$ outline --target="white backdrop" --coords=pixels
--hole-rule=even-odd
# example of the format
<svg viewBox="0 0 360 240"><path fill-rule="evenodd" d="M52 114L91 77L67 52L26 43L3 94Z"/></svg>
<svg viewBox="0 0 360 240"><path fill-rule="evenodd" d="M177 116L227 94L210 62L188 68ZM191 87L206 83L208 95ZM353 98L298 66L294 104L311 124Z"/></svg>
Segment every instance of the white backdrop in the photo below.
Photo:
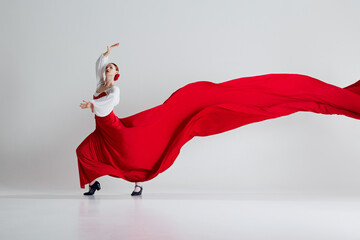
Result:
<svg viewBox="0 0 360 240"><path fill-rule="evenodd" d="M120 46L112 51L109 59L120 66L121 76L117 84L121 90L120 104L113 110L118 117L125 117L163 103L174 91L188 83L202 80L221 82L241 77L273 73L302 73L341 87L346 86L360 79L360 31L360 1L318 1L314 0L290 1L223 1L143 1L41 1L2 1L1 14L1 121L0 190L73 191L83 192L79 184L76 148L95 128L94 116L89 109L84 110L79 107L80 101L91 99L95 86L95 62L99 54L106 51L106 46L120 41ZM223 133L206 137L196 137L184 145L177 159L169 169L152 180L142 183L147 192L183 190L188 191L287 191L360 191L360 121L340 115L324 115L307 112L299 112L292 115L248 125ZM102 191L114 193L131 192L133 184L119 178L105 176L98 179L102 185Z"/></svg>

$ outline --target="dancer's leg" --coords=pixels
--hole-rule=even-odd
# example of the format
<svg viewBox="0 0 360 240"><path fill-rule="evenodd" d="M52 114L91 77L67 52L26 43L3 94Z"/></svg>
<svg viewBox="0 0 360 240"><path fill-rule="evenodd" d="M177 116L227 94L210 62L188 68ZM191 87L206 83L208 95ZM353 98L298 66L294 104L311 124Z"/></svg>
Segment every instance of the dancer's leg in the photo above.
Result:
<svg viewBox="0 0 360 240"><path fill-rule="evenodd" d="M135 187L134 191L137 192L138 192L142 189L141 188L137 186L141 186L141 182L135 182Z"/></svg>

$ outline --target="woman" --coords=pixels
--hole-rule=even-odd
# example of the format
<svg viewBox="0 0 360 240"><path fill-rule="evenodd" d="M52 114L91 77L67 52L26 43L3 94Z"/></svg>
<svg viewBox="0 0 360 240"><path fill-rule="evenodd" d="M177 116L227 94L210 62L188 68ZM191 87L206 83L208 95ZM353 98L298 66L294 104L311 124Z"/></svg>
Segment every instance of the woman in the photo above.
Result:
<svg viewBox="0 0 360 240"><path fill-rule="evenodd" d="M91 101L81 104L81 108L90 108L95 112L96 128L80 145L77 149L80 183L80 187L84 188L88 182L90 189L86 195L90 195L100 189L100 185L95 179L101 176L107 175L124 179L130 182L135 182L135 188L132 195L141 195L142 189L139 183L152 179L169 168L174 162L184 144L196 136L208 136L231 130L247 124L288 115L300 111L307 111L324 114L339 114L360 120L360 80L344 88L337 87L312 77L300 74L278 73L239 78L218 83L207 81L199 81L190 83L176 90L164 103L133 115L123 118L116 117L113 112L113 107L118 104L120 90L113 84L119 71L116 65L107 63L107 58L112 48L119 44L113 44L105 54L98 59L97 68L98 88ZM105 67L106 71L106 79L101 78Z"/></svg>
<svg viewBox="0 0 360 240"><path fill-rule="evenodd" d="M96 113L96 117L104 117L110 114L113 114L113 109L119 102L120 93L120 89L114 83L118 78L120 76L118 66L114 63L109 63L108 57L110 53L113 48L118 46L120 44L117 43L107 48L107 52L100 55L96 63L96 74L97 84L96 91L93 96L93 99L88 102L84 100L80 105L81 109L91 108L92 112ZM93 195L95 191L101 189L100 183L95 179L89 183L89 191L83 194L86 195ZM135 182L135 188L131 195L141 195L143 189L140 182ZM84 152L81 152L80 146L77 150L79 160L79 164L84 165ZM98 131L93 134L102 134ZM85 145L88 141L84 141ZM104 70L105 72L105 79L104 76Z"/></svg>

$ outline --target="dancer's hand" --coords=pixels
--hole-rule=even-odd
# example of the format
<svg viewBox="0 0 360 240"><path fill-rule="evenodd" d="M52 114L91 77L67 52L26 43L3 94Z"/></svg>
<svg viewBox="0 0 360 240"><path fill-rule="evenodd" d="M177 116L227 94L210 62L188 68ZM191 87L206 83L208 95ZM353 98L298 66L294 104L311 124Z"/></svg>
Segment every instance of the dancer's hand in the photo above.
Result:
<svg viewBox="0 0 360 240"><path fill-rule="evenodd" d="M107 50L109 53L112 49L113 48L120 45L118 44L120 43L117 43L112 45L110 46L111 47L107 46Z"/></svg>
<svg viewBox="0 0 360 240"><path fill-rule="evenodd" d="M108 56L110 53L112 49L113 48L120 45L118 44L120 43L117 43L110 46L107 46L107 51L104 55L104 56Z"/></svg>
<svg viewBox="0 0 360 240"><path fill-rule="evenodd" d="M88 102L84 100L82 101L86 103L80 103L80 106L82 109L91 108L92 112L94 112L94 107L92 103L90 102Z"/></svg>

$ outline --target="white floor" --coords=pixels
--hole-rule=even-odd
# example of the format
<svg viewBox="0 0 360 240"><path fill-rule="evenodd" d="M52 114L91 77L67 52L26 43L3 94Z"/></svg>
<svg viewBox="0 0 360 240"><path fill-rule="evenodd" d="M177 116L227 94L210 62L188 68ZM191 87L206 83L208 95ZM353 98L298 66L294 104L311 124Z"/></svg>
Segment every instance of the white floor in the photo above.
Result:
<svg viewBox="0 0 360 240"><path fill-rule="evenodd" d="M132 197L128 194L112 195L96 192L94 196L84 196L78 193L57 194L53 193L0 194L0 239L52 239L102 239L151 239L155 240L196 239L243 239L247 240L258 239L295 240L300 239L312 240L319 239L330 240L334 239L345 240L360 240L360 196L353 196L341 194L318 195L310 194L276 194L230 193L154 193L144 192L142 197Z"/></svg>

